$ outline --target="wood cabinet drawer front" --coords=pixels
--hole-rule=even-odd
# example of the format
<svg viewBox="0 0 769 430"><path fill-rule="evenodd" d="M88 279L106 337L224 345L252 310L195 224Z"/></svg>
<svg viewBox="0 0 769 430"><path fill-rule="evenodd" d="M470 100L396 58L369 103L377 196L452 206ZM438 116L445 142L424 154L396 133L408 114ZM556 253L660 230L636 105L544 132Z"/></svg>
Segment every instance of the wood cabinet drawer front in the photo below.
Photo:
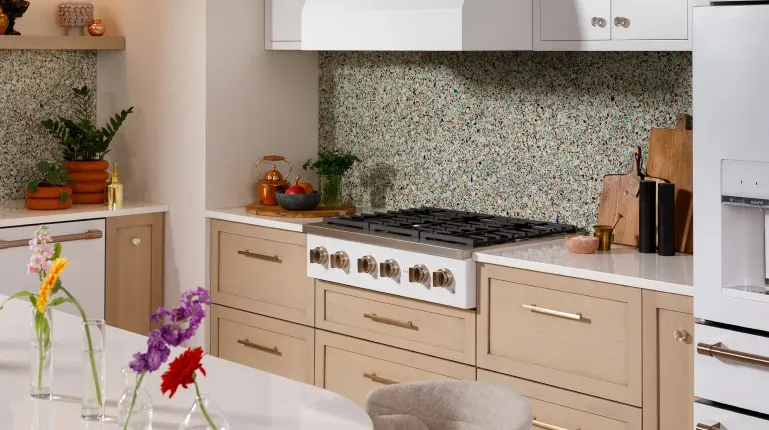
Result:
<svg viewBox="0 0 769 430"><path fill-rule="evenodd" d="M312 326L314 309L313 281L306 276L306 250L304 246L296 245L296 233L278 231L266 233L264 228L254 230L248 226L229 223L215 223L213 228L212 247L212 289L214 302L220 304ZM289 233L284 238L281 233Z"/></svg>
<svg viewBox="0 0 769 430"><path fill-rule="evenodd" d="M314 329L257 315L218 306L212 306L212 330L211 338L213 355L241 364L303 382L312 384L314 380Z"/></svg>
<svg viewBox="0 0 769 430"><path fill-rule="evenodd" d="M455 309L433 304L421 302L320 281L316 281L316 327L427 354L475 365L475 311Z"/></svg>
<svg viewBox="0 0 769 430"><path fill-rule="evenodd" d="M478 381L492 382L507 386L525 397L531 408L535 421L533 428L574 430L578 429L623 430L642 430L642 413L641 409L618 403L544 385L533 382L479 369L478 374Z"/></svg>
<svg viewBox="0 0 769 430"><path fill-rule="evenodd" d="M482 277L478 361L480 366L543 383L640 406L642 378L641 349L641 290L493 266L484 266Z"/></svg>
<svg viewBox="0 0 769 430"><path fill-rule="evenodd" d="M344 396L362 405L368 392L379 386L402 382L460 379L475 380L475 368L460 364L390 347L318 330L316 337L316 385Z"/></svg>

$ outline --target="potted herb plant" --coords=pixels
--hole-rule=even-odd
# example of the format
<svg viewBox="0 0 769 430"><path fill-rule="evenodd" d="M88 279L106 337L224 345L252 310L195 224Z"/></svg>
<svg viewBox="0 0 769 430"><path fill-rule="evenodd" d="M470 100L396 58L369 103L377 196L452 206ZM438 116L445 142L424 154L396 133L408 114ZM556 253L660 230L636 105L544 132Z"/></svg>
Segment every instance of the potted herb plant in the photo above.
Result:
<svg viewBox="0 0 769 430"><path fill-rule="evenodd" d="M81 88L73 88L75 111L75 119L68 119L61 117L57 120L49 119L42 122L42 126L53 136L57 139L63 150L67 170L70 178L76 180L72 198L74 203L83 204L97 204L104 203L106 182L109 177L108 169L110 164L103 157L110 151L109 147L117 132L129 115L133 113L133 107L114 115L103 128L95 128L96 114L94 108L94 92L85 86Z"/></svg>
<svg viewBox="0 0 769 430"><path fill-rule="evenodd" d="M313 169L319 174L322 197L321 204L327 207L337 207L342 204L341 185L344 174L348 172L356 162L361 160L355 155L337 149L329 151L319 152L318 157L316 161L308 160L303 166L304 170Z"/></svg>
<svg viewBox="0 0 769 430"><path fill-rule="evenodd" d="M53 210L69 208L73 203L72 196L72 186L74 182L69 176L63 163L59 162L50 163L45 161L40 161L37 166L37 177L28 184L25 190L26 198L25 204L28 209L39 210Z"/></svg>

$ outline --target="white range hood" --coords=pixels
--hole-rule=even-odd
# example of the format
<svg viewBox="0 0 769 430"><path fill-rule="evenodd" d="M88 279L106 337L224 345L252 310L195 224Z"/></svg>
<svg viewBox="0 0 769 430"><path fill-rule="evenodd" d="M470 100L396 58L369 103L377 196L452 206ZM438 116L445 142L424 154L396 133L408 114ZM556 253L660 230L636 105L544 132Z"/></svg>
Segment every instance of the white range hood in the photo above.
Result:
<svg viewBox="0 0 769 430"><path fill-rule="evenodd" d="M302 50L443 51L518 50L532 50L532 0L305 0L302 15Z"/></svg>

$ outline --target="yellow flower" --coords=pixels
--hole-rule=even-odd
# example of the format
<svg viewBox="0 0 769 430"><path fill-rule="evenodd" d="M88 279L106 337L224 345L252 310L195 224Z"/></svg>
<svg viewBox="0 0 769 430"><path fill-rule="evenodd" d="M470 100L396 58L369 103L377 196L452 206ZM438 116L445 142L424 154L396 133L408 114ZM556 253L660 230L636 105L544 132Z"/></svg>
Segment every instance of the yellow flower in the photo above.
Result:
<svg viewBox="0 0 769 430"><path fill-rule="evenodd" d="M37 308L40 313L44 312L50 298L51 291L53 288L57 280L68 264L68 260L64 258L56 259L49 273L44 281L41 285L37 302Z"/></svg>

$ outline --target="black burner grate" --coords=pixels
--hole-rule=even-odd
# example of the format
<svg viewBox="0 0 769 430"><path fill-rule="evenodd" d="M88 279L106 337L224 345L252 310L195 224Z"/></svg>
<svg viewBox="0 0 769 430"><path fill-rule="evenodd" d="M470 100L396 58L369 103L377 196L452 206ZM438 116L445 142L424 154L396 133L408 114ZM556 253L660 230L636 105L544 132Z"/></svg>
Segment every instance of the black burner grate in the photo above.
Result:
<svg viewBox="0 0 769 430"><path fill-rule="evenodd" d="M576 232L576 227L569 225L451 210L424 207L424 208L353 215L324 219L325 224L355 229L366 232L414 238L426 243L442 243L471 248L475 248L555 235Z"/></svg>

